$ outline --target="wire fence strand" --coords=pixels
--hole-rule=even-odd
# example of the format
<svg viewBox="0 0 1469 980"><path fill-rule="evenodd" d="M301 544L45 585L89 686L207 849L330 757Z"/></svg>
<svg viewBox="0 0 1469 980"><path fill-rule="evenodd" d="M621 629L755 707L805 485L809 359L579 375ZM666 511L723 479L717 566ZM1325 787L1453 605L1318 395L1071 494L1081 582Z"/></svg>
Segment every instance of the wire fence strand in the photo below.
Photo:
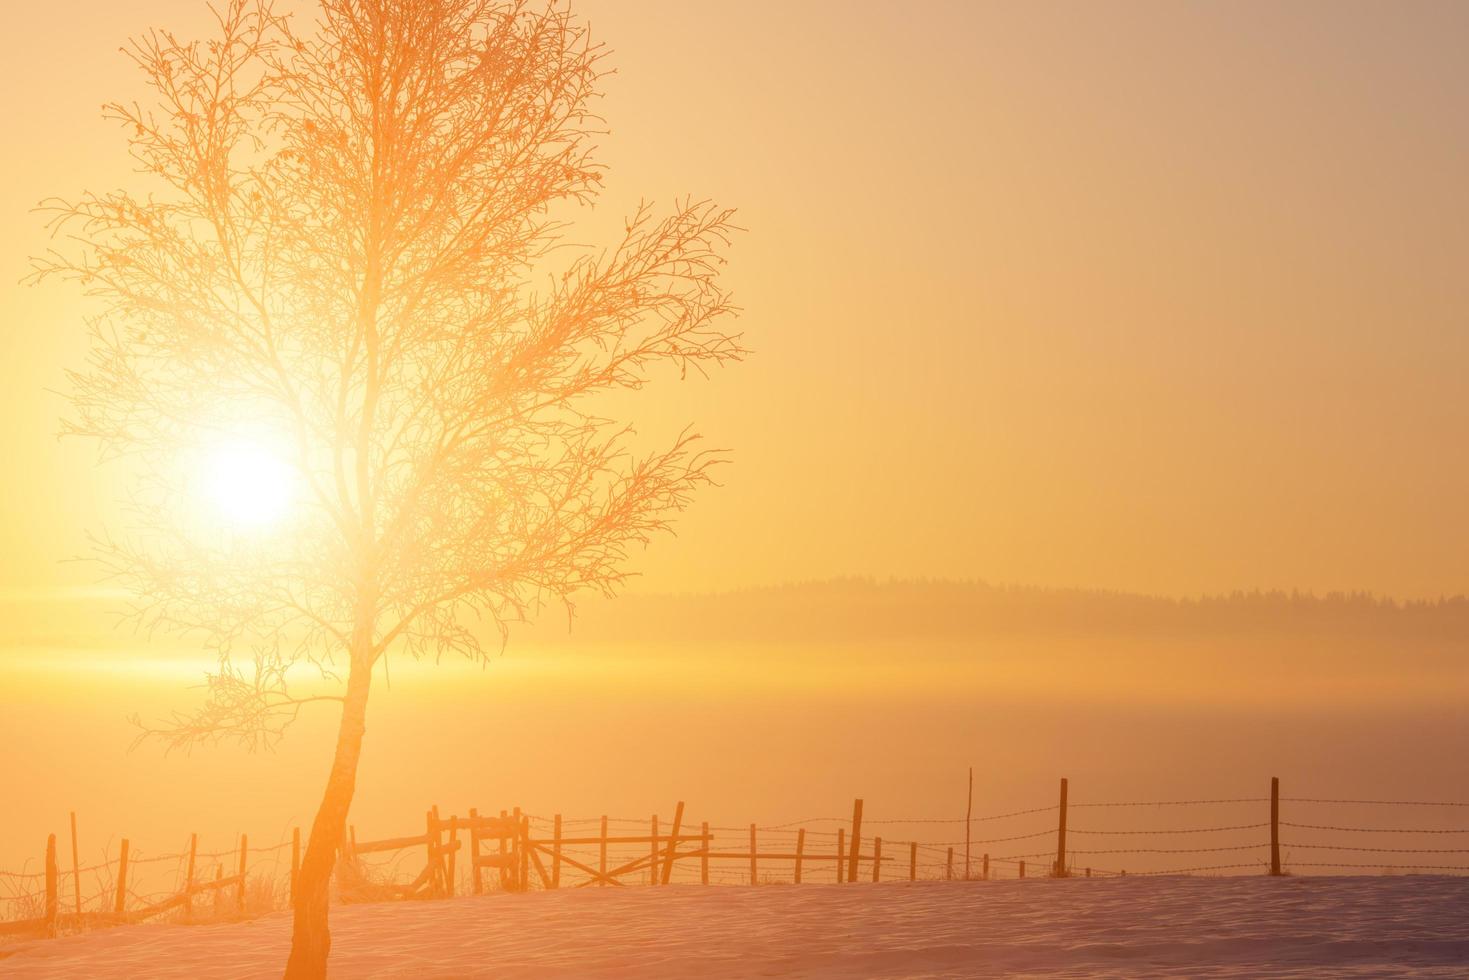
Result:
<svg viewBox="0 0 1469 980"><path fill-rule="evenodd" d="M1067 829L1068 840L1083 847L990 855L985 849L1001 844L1032 841L1042 847L1057 836L1059 803L968 817L868 815L858 836L862 881L871 879L877 838L884 844L879 878L929 880L987 877L1017 880L1030 861L1028 879L1082 874L1074 865L1111 855L1136 855L1141 867L1131 871L1085 868L1088 877L1214 874L1270 871L1269 843L1250 839L1272 823L1191 820L1187 826L1169 826L1170 820L1155 818L1152 826L1127 826L1129 812L1204 807L1264 806L1270 796L1189 799L1070 801L1065 809L1093 811L1097 816ZM754 825L754 855L749 855L751 825L708 825L711 838L700 843L701 821L684 820L675 860L666 868L670 882L751 883L793 881L798 849L806 882L846 879L853 838L850 814ZM532 880L543 874L564 886L596 882L592 868L607 868L629 884L656 882L668 857L671 822L664 816L561 816L520 811L539 856ZM1469 864L1354 862L1353 855L1469 856L1469 846L1429 847L1445 835L1469 836L1469 826L1382 826L1370 821L1276 821L1299 838L1280 842L1283 871L1414 873L1465 873ZM186 851L154 854L132 850L125 901L131 908L177 894L184 886ZM420 834L392 840L401 846L364 855L360 865L377 884L422 881L417 862L432 859L432 840ZM117 892L118 857L108 854L102 861L77 869L59 868L59 887L66 896L81 891L79 877L89 875L85 905L110 910ZM0 919L39 914L46 870L0 870ZM1279 797L1281 805L1463 809L1469 803L1454 801L1325 798ZM291 840L247 849L254 884L272 891L282 854ZM1157 868L1151 857L1258 852L1257 860ZM242 850L236 846L194 854L196 862L227 873ZM1017 821L1014 827L995 826L996 836L969 837L969 828L999 821ZM553 851L552 829L559 824L563 837L579 841ZM461 858L456 872L462 888L473 863ZM647 839L656 832L659 842L635 843L617 838ZM843 841L841 854L833 854L834 842ZM1116 818L1101 816L1109 810L1125 814ZM603 824L611 841L600 842ZM1320 859L1296 861L1291 854ZM1361 835L1379 835L1362 843Z"/></svg>

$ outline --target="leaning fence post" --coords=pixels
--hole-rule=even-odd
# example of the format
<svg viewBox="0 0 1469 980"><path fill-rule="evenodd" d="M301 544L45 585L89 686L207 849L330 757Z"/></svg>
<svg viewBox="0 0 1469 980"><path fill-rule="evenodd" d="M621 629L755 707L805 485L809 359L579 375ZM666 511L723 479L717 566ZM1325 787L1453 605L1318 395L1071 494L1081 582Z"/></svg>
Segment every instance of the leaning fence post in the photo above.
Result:
<svg viewBox="0 0 1469 980"><path fill-rule="evenodd" d="M120 849L119 864L114 911L119 914L124 913L126 898L126 878L129 848L129 841L125 837L121 842Z"/></svg>
<svg viewBox="0 0 1469 980"><path fill-rule="evenodd" d="M701 884L709 885L709 856L711 848L711 840L708 821L704 821L701 825L702 846L701 851Z"/></svg>
<svg viewBox="0 0 1469 980"><path fill-rule="evenodd" d="M242 834L240 840L239 869L238 868L239 880L236 887L237 905L237 910L242 913L245 911L246 892L246 874L248 847L247 835Z"/></svg>
<svg viewBox="0 0 1469 980"><path fill-rule="evenodd" d="M910 881L916 881L917 865L917 848L918 846L916 842L910 842Z"/></svg>
<svg viewBox="0 0 1469 980"><path fill-rule="evenodd" d="M80 916L82 909L81 888L80 881L76 816L74 811L70 813L71 847L73 862L74 901L75 912Z"/></svg>
<svg viewBox="0 0 1469 980"><path fill-rule="evenodd" d="M844 828L838 828L837 832L836 875L836 879L837 883L843 883L844 879L844 868L846 856L844 838L845 832Z"/></svg>
<svg viewBox="0 0 1469 980"><path fill-rule="evenodd" d="M685 803L679 800L676 805L671 832L669 839L666 860L663 866L660 884L666 885L670 883L681 826Z"/></svg>
<svg viewBox="0 0 1469 980"><path fill-rule="evenodd" d="M971 765L968 771L968 789L965 826L964 875L964 880L969 880L970 876L971 862L970 858L971 852L970 840L971 836L973 781L973 769Z"/></svg>
<svg viewBox="0 0 1469 980"><path fill-rule="evenodd" d="M850 856L847 871L847 881L852 882L857 882L863 800L857 798L854 802L850 848Z"/></svg>
<svg viewBox="0 0 1469 980"><path fill-rule="evenodd" d="M193 907L193 894L197 852L197 833L191 833L189 852L186 869L184 910L186 919L192 917ZM292 885L292 897L294 901L295 881L294 858L293 860ZM296 845L299 850L299 831L297 831Z"/></svg>
<svg viewBox="0 0 1469 980"><path fill-rule="evenodd" d="M562 817L558 812L553 819L553 844L551 882L549 886L553 889L559 889L562 851Z"/></svg>
<svg viewBox="0 0 1469 980"><path fill-rule="evenodd" d="M58 873L56 849L56 834L49 834L47 842L45 860L45 903L44 914L45 920L44 929L47 936L55 935L58 912Z"/></svg>
<svg viewBox="0 0 1469 980"><path fill-rule="evenodd" d="M757 826L753 822L750 826L750 884L755 886L758 882L757 861Z"/></svg>
<svg viewBox="0 0 1469 980"><path fill-rule="evenodd" d="M1066 856L1066 839L1068 798L1068 780L1063 777L1060 782L1059 816L1057 842L1057 855L1053 871L1053 877L1067 877Z"/></svg>
<svg viewBox="0 0 1469 980"><path fill-rule="evenodd" d="M1270 828L1271 876L1281 876L1281 868L1279 842L1279 777L1272 777L1271 782L1270 811Z"/></svg>
<svg viewBox="0 0 1469 980"><path fill-rule="evenodd" d="M879 836L874 838L873 876L872 879L874 883L879 882L882 857L881 852L882 838Z"/></svg>
<svg viewBox="0 0 1469 980"><path fill-rule="evenodd" d="M794 872L794 883L798 884L802 883L802 872L806 829L803 827L798 829L798 833L796 846Z"/></svg>

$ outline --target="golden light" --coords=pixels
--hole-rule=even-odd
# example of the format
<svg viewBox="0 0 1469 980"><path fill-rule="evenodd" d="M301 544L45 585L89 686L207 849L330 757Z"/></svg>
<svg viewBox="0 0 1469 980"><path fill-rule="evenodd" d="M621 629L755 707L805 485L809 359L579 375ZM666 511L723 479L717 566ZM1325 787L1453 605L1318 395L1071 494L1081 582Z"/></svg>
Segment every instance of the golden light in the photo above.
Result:
<svg viewBox="0 0 1469 980"><path fill-rule="evenodd" d="M295 479L291 466L279 455L259 443L237 442L214 447L205 456L201 476L203 494L217 517L234 527L263 528L278 523L288 512L295 496Z"/></svg>

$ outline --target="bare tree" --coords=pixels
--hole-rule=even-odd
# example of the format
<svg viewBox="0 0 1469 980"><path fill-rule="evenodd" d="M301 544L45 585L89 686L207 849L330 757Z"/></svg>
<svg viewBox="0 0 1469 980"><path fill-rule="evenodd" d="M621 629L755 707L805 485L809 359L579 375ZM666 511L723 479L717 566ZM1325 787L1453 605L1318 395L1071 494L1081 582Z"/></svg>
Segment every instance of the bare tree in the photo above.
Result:
<svg viewBox="0 0 1469 980"><path fill-rule="evenodd" d="M561 2L537 8L519 0L323 0L309 32L262 0L231 0L206 43L152 31L126 48L157 98L108 107L152 187L48 202L61 244L37 262L36 278L73 278L96 303L90 362L74 374L71 431L99 439L108 454L129 457L135 481L126 528L99 541L105 562L132 587L140 622L204 636L220 655L204 706L161 732L174 746L232 736L254 745L276 739L308 701L339 700L341 717L334 758L301 869L287 977L323 977L329 949L328 888L354 791L373 667L391 651L482 658L510 626L582 591L612 593L628 574L626 558L683 507L717 463L688 432L658 452L634 454L626 425L598 414L599 394L641 387L665 363L674 375L742 358L740 340L720 326L734 310L716 275L732 228L730 211L686 200L664 215L640 206L617 244L598 252L565 248L566 219L593 200L603 175L592 154L604 53ZM190 489L179 460L242 426L278 434L304 501L275 534L208 534L184 520ZM335 688L305 695L291 680L315 667Z"/></svg>

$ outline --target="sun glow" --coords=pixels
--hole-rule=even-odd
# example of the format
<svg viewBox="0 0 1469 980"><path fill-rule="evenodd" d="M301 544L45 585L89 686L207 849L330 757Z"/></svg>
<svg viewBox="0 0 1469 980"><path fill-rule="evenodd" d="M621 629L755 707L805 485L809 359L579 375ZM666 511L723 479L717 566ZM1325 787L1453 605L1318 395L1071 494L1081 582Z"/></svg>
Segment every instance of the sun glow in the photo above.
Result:
<svg viewBox="0 0 1469 980"><path fill-rule="evenodd" d="M216 516L233 526L259 529L279 523L289 510L295 495L295 480L290 466L278 455L258 444L243 442L218 446L208 453L203 463L202 490Z"/></svg>

